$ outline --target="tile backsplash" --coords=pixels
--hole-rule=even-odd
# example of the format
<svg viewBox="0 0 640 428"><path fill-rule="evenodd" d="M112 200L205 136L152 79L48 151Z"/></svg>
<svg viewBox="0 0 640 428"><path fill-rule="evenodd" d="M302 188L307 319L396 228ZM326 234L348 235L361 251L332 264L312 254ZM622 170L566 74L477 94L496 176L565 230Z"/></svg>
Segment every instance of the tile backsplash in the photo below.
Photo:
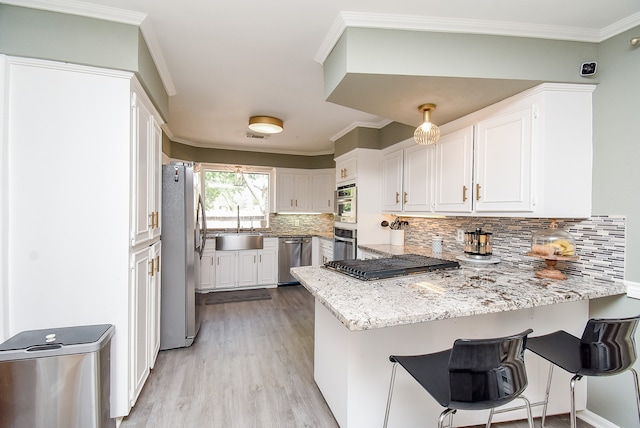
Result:
<svg viewBox="0 0 640 428"><path fill-rule="evenodd" d="M274 233L293 234L329 235L333 235L334 219L334 214L272 214L270 216L270 228Z"/></svg>
<svg viewBox="0 0 640 428"><path fill-rule="evenodd" d="M479 228L492 233L493 254L505 262L517 265L527 265L544 268L544 260L525 256L530 249L532 234L539 230L549 228L550 219L526 218L452 217L442 218L427 218L401 217L409 222L405 235L405 243L409 245L426 246L430 247L432 238L438 236L443 238L444 251L462 252L462 244L456 241L457 230L472 231ZM598 279L620 281L624 280L624 275L626 220L625 216L594 216L588 219L558 219L558 227L572 234L576 240L576 253L580 258L576 261L566 261L558 262L558 266L566 275L585 275Z"/></svg>
<svg viewBox="0 0 640 428"><path fill-rule="evenodd" d="M549 228L550 219L501 217L457 217L433 218L401 217L409 223L405 233L405 244L431 248L432 239L437 236L442 238L444 251L455 252L462 252L462 243L456 241L457 230L474 231L477 227L492 233L493 254L501 258L503 263L509 263L519 266L527 265L542 269L545 265L543 260L526 256L530 248L532 235L538 230ZM622 216L594 216L588 219L557 219L558 227L572 234L576 240L576 254L580 258L576 261L558 261L558 268L568 275L585 275L597 279L620 281L624 280L624 271L626 236L626 218ZM270 228L274 233L293 234L297 233L329 236L333 234L334 219L332 214L270 214Z"/></svg>

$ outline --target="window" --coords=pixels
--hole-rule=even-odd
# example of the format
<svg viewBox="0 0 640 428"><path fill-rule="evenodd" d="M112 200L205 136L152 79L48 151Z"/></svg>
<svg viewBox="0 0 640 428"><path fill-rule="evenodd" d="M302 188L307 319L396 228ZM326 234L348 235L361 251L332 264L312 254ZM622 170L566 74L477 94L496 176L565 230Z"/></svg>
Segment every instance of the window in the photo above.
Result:
<svg viewBox="0 0 640 428"><path fill-rule="evenodd" d="M230 171L228 167L221 166L204 170L204 199L207 227L214 229L237 229L239 218L240 228L263 228L268 227L269 213L270 175L268 171L253 170L237 168Z"/></svg>

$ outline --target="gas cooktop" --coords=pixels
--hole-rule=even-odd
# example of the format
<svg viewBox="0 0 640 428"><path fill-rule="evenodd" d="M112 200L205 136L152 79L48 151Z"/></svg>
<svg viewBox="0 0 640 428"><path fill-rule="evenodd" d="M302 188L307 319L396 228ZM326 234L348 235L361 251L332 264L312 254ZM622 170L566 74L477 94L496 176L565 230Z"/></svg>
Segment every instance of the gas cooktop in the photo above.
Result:
<svg viewBox="0 0 640 428"><path fill-rule="evenodd" d="M331 270L354 277L358 279L367 281L427 272L437 270L455 268L460 266L458 262L445 260L414 254L405 254L384 258L361 260L362 259L351 260L340 260L327 262L324 266Z"/></svg>

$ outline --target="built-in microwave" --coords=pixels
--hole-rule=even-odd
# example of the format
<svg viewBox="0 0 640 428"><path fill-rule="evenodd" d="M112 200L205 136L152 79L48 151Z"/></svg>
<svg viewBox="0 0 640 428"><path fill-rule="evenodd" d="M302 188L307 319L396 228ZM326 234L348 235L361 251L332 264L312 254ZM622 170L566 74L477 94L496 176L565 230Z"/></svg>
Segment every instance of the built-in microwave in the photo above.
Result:
<svg viewBox="0 0 640 428"><path fill-rule="evenodd" d="M345 223L357 223L357 207L356 188L355 184L349 184L347 185L339 186L335 193L335 221Z"/></svg>

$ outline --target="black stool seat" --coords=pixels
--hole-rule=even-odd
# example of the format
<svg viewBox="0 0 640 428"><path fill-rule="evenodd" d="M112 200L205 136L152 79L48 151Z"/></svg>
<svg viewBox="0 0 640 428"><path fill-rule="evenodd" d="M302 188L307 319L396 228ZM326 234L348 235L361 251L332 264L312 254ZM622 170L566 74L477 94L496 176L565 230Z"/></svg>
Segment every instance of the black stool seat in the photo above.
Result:
<svg viewBox="0 0 640 428"><path fill-rule="evenodd" d="M575 405L575 382L580 380L584 376L611 376L630 370L634 376L639 418L640 420L640 390L637 373L632 367L637 358L635 341L634 337L640 315L634 317L610 319L591 319L587 323L580 339L562 330L542 336L529 338L526 345L528 349L550 362L549 376L543 411L542 426L544 427L553 367L555 365L574 375L570 383L571 403L571 427L575 428L576 424Z"/></svg>
<svg viewBox="0 0 640 428"><path fill-rule="evenodd" d="M533 331L529 329L521 333L506 337L486 339L457 339L451 349L430 354L403 356L392 356L388 357L393 364L392 374L384 426L387 426L396 371L398 364L402 366L445 410L441 413L438 426L442 428L447 416L451 427L453 415L457 410L491 410L487 427L490 426L494 408L507 404L517 398L523 399L528 413L529 426L533 428L529 402L522 394L527 385L527 377L524 362L524 353L527 335Z"/></svg>

